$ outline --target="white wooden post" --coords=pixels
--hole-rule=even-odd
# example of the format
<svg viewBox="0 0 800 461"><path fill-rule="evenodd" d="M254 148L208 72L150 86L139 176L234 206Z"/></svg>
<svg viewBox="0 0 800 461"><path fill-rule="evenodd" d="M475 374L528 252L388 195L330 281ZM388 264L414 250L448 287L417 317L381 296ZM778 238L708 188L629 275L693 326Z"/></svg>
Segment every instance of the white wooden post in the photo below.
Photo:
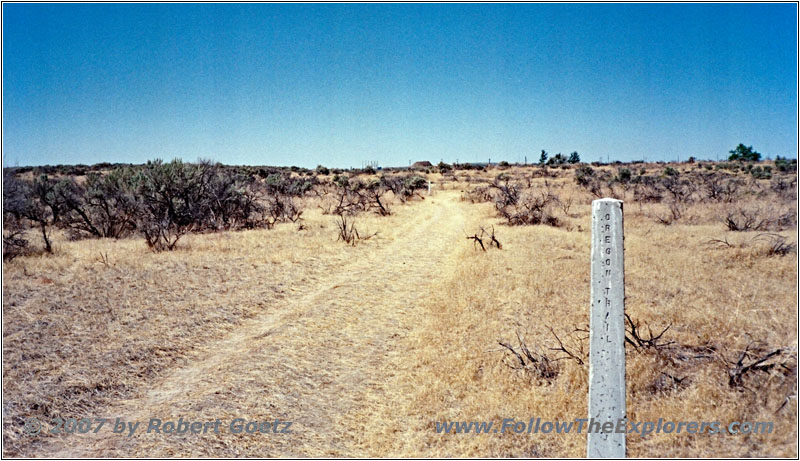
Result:
<svg viewBox="0 0 800 461"><path fill-rule="evenodd" d="M431 180L428 180L428 195L431 195Z"/></svg>
<svg viewBox="0 0 800 461"><path fill-rule="evenodd" d="M623 458L626 453L625 432L616 432L618 421L626 417L625 355L624 288L623 201L606 198L592 201L591 298L590 331L589 395L589 431L587 437L587 456L593 458ZM613 432L597 430L609 422L613 423Z"/></svg>

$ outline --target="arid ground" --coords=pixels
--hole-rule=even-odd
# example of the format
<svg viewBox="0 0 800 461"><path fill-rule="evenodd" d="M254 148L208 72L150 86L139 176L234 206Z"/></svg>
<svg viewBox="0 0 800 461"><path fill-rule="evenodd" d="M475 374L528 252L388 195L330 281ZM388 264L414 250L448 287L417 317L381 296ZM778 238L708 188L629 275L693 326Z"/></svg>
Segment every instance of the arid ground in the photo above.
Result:
<svg viewBox="0 0 800 461"><path fill-rule="evenodd" d="M152 252L141 238L71 240L55 232L53 254L37 253L18 257L3 264L3 454L7 456L214 456L223 457L356 456L582 457L585 453L586 434L439 434L434 423L443 421L568 420L586 417L587 403L591 191L576 182L574 169L554 170L548 178L535 174L533 167L429 175L434 191L403 203L393 200L388 217L365 212L353 217L363 238L350 245L337 240L336 220L308 198L302 219L265 229L187 234L172 251ZM735 200L702 201L700 187L690 200L645 201L624 186L612 191L625 201L626 311L630 317L627 353L627 416L632 421L775 422L772 434L629 434L629 457L797 457L797 286L796 221L768 230L731 230L724 220L730 209L745 206L778 216L796 210L796 193L777 200L768 181L748 178ZM29 416L45 421L55 418L121 418L126 421L179 420L292 421L291 434L199 434L114 434L108 425L96 434L27 435L22 427ZM509 225L492 200L475 199L503 171L535 190L559 197L551 224ZM500 250L484 235L485 252L471 236L481 236L480 229L495 233ZM696 166L674 165L684 175ZM645 165L655 175L665 166Z"/></svg>

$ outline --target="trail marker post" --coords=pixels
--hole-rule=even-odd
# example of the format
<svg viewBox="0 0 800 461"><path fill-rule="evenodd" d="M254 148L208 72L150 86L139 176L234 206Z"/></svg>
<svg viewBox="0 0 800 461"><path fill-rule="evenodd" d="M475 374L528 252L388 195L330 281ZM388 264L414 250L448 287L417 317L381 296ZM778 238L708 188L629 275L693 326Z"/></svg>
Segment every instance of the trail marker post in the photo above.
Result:
<svg viewBox="0 0 800 461"><path fill-rule="evenodd" d="M624 282L623 201L605 198L592 201L591 286L589 397L589 431L587 435L587 456L593 458L624 458L626 453L625 432L616 432L619 420L626 418L625 363ZM605 430L609 422L613 423L613 430L609 432Z"/></svg>

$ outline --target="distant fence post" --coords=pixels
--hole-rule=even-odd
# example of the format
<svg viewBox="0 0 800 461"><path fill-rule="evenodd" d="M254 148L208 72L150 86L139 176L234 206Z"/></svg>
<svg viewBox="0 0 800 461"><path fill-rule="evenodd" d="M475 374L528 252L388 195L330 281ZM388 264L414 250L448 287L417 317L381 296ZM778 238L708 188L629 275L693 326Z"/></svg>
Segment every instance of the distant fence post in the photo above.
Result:
<svg viewBox="0 0 800 461"><path fill-rule="evenodd" d="M623 201L605 198L592 201L591 287L589 390L589 424L587 438L587 456L593 458L621 458L626 456L626 432L616 432L618 421L626 417L625 357L624 280ZM613 429L607 432L608 423L613 423Z"/></svg>
<svg viewBox="0 0 800 461"><path fill-rule="evenodd" d="M428 195L431 195L432 191L431 184L432 184L430 179L429 181L428 179Z"/></svg>

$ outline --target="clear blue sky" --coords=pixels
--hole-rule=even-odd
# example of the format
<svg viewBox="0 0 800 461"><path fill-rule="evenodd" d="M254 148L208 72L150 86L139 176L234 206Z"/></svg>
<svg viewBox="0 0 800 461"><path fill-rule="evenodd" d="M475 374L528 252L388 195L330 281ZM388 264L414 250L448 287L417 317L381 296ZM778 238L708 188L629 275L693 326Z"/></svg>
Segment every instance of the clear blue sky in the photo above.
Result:
<svg viewBox="0 0 800 461"><path fill-rule="evenodd" d="M3 161L6 166L68 163L143 162L152 158L210 158L230 164L360 166L363 160L375 160L386 166L407 165L409 160L451 161L536 161L542 148L553 154L578 151L587 162L611 155L611 160L721 158L741 141L769 157L797 155L797 8L795 4L723 5L690 4L402 5L255 5L169 4L57 5L3 4Z"/></svg>

